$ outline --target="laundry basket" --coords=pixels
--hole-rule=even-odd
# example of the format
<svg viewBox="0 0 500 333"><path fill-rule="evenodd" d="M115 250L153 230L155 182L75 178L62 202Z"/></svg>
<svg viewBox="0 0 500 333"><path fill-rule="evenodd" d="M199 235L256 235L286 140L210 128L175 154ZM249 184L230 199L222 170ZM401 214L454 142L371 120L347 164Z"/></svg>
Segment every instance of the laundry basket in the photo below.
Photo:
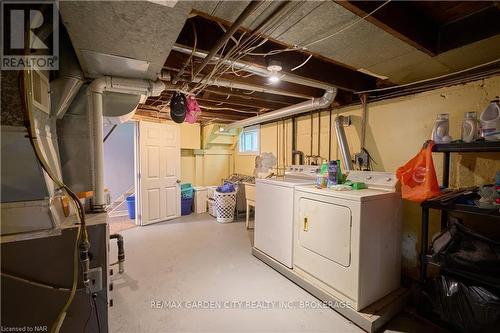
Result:
<svg viewBox="0 0 500 333"><path fill-rule="evenodd" d="M236 197L237 191L225 193L215 191L214 195L215 201L215 208L217 215L217 222L222 223L233 222L234 218L235 211L236 205Z"/></svg>

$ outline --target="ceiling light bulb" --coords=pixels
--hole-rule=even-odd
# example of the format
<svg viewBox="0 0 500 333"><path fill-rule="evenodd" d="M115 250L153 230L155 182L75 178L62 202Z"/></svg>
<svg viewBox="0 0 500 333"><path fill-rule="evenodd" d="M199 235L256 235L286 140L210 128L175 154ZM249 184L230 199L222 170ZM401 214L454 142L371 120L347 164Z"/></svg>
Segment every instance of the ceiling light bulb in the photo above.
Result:
<svg viewBox="0 0 500 333"><path fill-rule="evenodd" d="M225 128L224 127L220 127L219 130L219 132L224 132L225 130Z"/></svg>
<svg viewBox="0 0 500 333"><path fill-rule="evenodd" d="M269 82L274 83L276 83L280 81L280 78L277 73L274 73L269 76Z"/></svg>

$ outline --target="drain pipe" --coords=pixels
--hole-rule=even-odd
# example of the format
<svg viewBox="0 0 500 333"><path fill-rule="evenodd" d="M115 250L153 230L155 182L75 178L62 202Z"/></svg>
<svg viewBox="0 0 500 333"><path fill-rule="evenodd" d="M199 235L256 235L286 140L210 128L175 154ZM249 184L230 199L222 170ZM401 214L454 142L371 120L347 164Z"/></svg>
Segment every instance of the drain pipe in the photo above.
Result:
<svg viewBox="0 0 500 333"><path fill-rule="evenodd" d="M103 158L104 154L103 143L103 94L105 91L136 95L155 96L159 96L165 87L164 83L159 80L155 81L138 79L133 79L105 76L94 79L89 86L87 90L88 106L88 112L93 116L93 144L94 152L93 157L94 179L93 186L94 196L92 202L92 210L95 212L101 212L105 211L104 183L104 171Z"/></svg>
<svg viewBox="0 0 500 333"><path fill-rule="evenodd" d="M119 273L123 273L124 271L124 264L125 258L124 245L123 236L120 234L112 234L111 236L110 234L110 239L116 239L117 241L118 255L118 260L117 262L119 266Z"/></svg>
<svg viewBox="0 0 500 333"><path fill-rule="evenodd" d="M344 122L345 116L340 115L335 118L335 127L338 144L339 145L344 165L344 170L348 171L353 169L353 167L350 152L347 141L344 129Z"/></svg>
<svg viewBox="0 0 500 333"><path fill-rule="evenodd" d="M234 122L227 125L225 129L239 128L262 123L303 113L327 107L332 103L337 93L337 88L331 87L326 90L323 96L319 98L314 98L310 100L293 105L253 117Z"/></svg>

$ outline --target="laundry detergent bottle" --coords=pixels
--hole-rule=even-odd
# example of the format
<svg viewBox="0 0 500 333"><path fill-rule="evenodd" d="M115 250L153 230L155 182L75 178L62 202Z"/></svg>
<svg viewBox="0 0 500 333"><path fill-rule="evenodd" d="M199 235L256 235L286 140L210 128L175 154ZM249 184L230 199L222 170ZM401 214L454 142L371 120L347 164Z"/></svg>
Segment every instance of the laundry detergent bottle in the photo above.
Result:
<svg viewBox="0 0 500 333"><path fill-rule="evenodd" d="M465 115L462 125L461 140L467 143L468 143L472 142L478 139L479 133L479 129L477 117L477 113L475 112L466 112Z"/></svg>
<svg viewBox="0 0 500 333"><path fill-rule="evenodd" d="M443 114L438 114L433 128L432 135L431 139L436 143L448 143L452 141L452 139L450 135L449 134L449 114L447 113L441 113Z"/></svg>
<svg viewBox="0 0 500 333"><path fill-rule="evenodd" d="M499 100L493 100L488 106L482 113L480 117L481 129L481 135L485 140L490 141L500 141L500 107Z"/></svg>

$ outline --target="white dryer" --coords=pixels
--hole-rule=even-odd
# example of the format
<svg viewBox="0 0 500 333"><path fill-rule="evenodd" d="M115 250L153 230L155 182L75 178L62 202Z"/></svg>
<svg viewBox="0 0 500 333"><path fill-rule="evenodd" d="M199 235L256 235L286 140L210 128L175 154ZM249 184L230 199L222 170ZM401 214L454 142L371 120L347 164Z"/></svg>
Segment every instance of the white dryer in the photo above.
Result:
<svg viewBox="0 0 500 333"><path fill-rule="evenodd" d="M295 186L294 239L293 269L299 275L338 299L344 301L357 311L362 309L397 289L400 285L401 203L401 196L396 190L397 179L394 174L381 172L350 171L348 179L357 182L365 182L367 189L348 191L336 191L329 189L317 189L313 186Z"/></svg>

